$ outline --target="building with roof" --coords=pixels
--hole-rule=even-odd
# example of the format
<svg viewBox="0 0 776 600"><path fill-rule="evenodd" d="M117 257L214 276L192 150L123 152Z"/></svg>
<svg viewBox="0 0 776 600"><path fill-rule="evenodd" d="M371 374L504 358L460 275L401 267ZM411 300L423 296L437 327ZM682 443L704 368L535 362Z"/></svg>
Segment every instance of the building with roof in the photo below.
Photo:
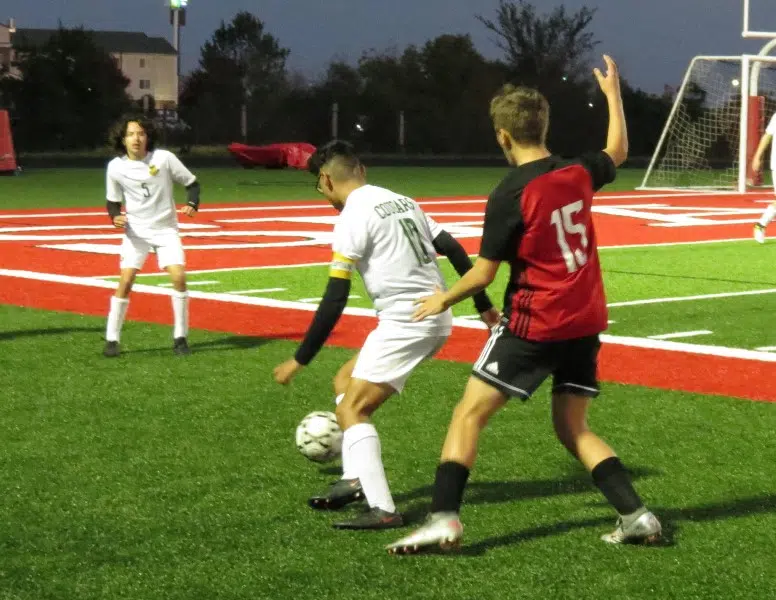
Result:
<svg viewBox="0 0 776 600"><path fill-rule="evenodd" d="M177 53L169 41L162 37L153 37L141 32L103 31L89 31L93 36L96 44L112 56L123 73L131 81L126 91L132 99L141 100L146 96L153 98L157 108L173 108L177 106L179 84L177 69ZM0 67L7 66L14 73L13 62L20 48L42 46L57 30L47 29L17 28L13 21L6 24L0 23Z"/></svg>

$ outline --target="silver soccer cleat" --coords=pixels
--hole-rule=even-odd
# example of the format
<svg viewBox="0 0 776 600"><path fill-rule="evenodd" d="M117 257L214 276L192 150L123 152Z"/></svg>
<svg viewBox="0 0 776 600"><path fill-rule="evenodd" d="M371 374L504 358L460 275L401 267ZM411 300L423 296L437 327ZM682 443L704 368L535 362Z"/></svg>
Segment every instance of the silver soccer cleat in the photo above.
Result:
<svg viewBox="0 0 776 600"><path fill-rule="evenodd" d="M656 542L661 538L662 532L662 528L660 523L653 513L646 512L624 529L622 522L622 517L618 519L616 529L611 533L605 534L601 536L602 540L608 543L615 544L651 544Z"/></svg>
<svg viewBox="0 0 776 600"><path fill-rule="evenodd" d="M419 552L436 546L445 551L460 547L463 529L457 513L435 513L430 516L425 524L409 535L385 547L389 554L410 554Z"/></svg>

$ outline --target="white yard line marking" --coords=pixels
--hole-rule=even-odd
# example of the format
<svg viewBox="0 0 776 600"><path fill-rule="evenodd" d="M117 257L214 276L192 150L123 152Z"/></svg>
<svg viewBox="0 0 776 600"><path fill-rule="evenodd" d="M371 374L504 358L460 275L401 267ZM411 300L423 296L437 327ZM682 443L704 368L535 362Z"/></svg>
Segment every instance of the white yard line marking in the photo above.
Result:
<svg viewBox="0 0 776 600"><path fill-rule="evenodd" d="M227 293L238 295L245 294L271 293L287 291L287 288L265 288L263 289L255 289L249 290L231 291Z"/></svg>
<svg viewBox="0 0 776 600"><path fill-rule="evenodd" d="M702 295L657 298L629 301L609 303L607 307L617 307L656 304L676 302L702 300L743 296L762 295L776 293L776 288L770 288L772 289L753 290L737 292L722 293L718 293Z"/></svg>
<svg viewBox="0 0 776 600"><path fill-rule="evenodd" d="M193 270L187 271L188 274L203 274L233 271L259 271L267 269L289 269L326 266L330 264L329 262L311 262L307 263L298 263L283 265L274 265L239 267ZM674 242L650 244L635 244L627 246L601 246L598 250L613 250L633 248L656 247L665 247L689 245L696 245L735 242L752 242L751 237L735 238L716 240L710 240L690 242ZM91 276L96 279L115 277L115 273L108 275ZM119 246L103 246L109 248L115 248L115 251L102 253L118 254ZM137 277L144 277L155 276L155 273L139 273ZM202 248L201 246L192 246L184 249L193 249ZM437 260L447 260L447 257L439 256ZM56 248L60 246L51 245L43 247ZM259 247L272 247L268 243ZM316 245L309 243L302 243L298 245ZM249 245L238 246L238 248L254 246ZM477 254L471 254L470 257L477 258ZM72 244L68 249L77 249ZM292 244L279 244L283 246Z"/></svg>
<svg viewBox="0 0 776 600"><path fill-rule="evenodd" d="M682 338L699 336L712 334L714 332L707 330L696 330L694 331L679 332L649 336L648 337L649 339L656 340L666 340L678 338Z"/></svg>
<svg viewBox="0 0 776 600"><path fill-rule="evenodd" d="M324 299L321 297L316 297L312 298L305 298L299 299L296 301L307 304L313 303L318 304ZM347 299L361 299L361 295L349 295Z"/></svg>
<svg viewBox="0 0 776 600"><path fill-rule="evenodd" d="M605 343L635 347L758 361L776 363L776 354L751 350L718 346L694 344L625 336L615 336L604 334L600 339ZM301 310L312 312L317 311L317 305L250 296L238 296L225 293L203 292L194 290L189 293L190 297L220 301L228 303ZM78 277L54 274L17 270L0 269L0 277L9 277L68 284L107 289L115 289L118 283L86 277ZM173 290L142 284L134 284L132 292L170 296ZM455 317L453 325L471 329L486 329L485 323ZM345 314L375 318L375 311L371 309L353 307L344 309Z"/></svg>
<svg viewBox="0 0 776 600"><path fill-rule="evenodd" d="M756 351L767 352L771 352L776 351L776 346L763 346L765 347L761 347L755 348Z"/></svg>
<svg viewBox="0 0 776 600"><path fill-rule="evenodd" d="M198 286L213 285L218 284L221 282L214 280L207 280L203 281L187 281L187 286ZM173 283L162 283L157 285L161 287L169 288L173 287Z"/></svg>
<svg viewBox="0 0 776 600"><path fill-rule="evenodd" d="M599 201L612 200L624 200L680 198L690 197L699 198L718 196L729 196L734 199L746 199L755 202L773 202L768 200L772 195L756 193L743 195L732 192L719 191L703 192L680 192L662 191L654 193L605 193L596 195L595 199ZM289 210L312 209L312 210L331 209L329 203L318 203L283 205L239 205L230 207L202 208L199 213L214 213L256 211ZM12 214L4 214L0 211L0 220L8 219L54 218L63 217L92 216L106 216L105 210L94 210L94 211ZM420 206L448 205L478 203L486 203L487 197L474 197L470 199L439 198L419 201ZM761 196L763 200L754 200Z"/></svg>

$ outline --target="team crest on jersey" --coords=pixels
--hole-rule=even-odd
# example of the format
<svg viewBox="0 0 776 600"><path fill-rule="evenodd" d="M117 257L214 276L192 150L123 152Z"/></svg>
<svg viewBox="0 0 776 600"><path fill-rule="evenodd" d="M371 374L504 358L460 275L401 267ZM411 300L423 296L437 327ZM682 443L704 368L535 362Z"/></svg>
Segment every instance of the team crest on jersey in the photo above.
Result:
<svg viewBox="0 0 776 600"><path fill-rule="evenodd" d="M149 168L150 175L153 176L157 175L159 171L158 167L154 165L150 165Z"/></svg>

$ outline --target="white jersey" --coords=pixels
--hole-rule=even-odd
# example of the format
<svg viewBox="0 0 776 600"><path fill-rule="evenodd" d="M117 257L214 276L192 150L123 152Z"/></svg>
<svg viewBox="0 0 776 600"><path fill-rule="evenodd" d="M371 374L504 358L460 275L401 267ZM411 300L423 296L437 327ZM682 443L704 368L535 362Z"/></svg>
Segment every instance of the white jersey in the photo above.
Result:
<svg viewBox="0 0 776 600"><path fill-rule="evenodd" d="M339 256L354 262L380 318L409 323L415 308L413 302L416 298L432 294L436 288L446 289L443 277L438 267L432 241L443 229L427 216L415 201L380 187L365 185L350 194L335 226L333 247L335 264ZM450 330L452 319L450 311L417 323L422 328Z"/></svg>
<svg viewBox="0 0 776 600"><path fill-rule="evenodd" d="M178 227L173 191L173 182L186 186L195 182L196 178L173 153L165 150L154 150L141 160L131 160L126 156L114 159L108 164L106 180L107 200L118 203L125 202L125 209L129 228L134 232Z"/></svg>
<svg viewBox="0 0 776 600"><path fill-rule="evenodd" d="M776 136L776 113L773 114L766 129L766 133L772 136ZM776 141L772 142L771 152L770 167L772 171L776 172Z"/></svg>

